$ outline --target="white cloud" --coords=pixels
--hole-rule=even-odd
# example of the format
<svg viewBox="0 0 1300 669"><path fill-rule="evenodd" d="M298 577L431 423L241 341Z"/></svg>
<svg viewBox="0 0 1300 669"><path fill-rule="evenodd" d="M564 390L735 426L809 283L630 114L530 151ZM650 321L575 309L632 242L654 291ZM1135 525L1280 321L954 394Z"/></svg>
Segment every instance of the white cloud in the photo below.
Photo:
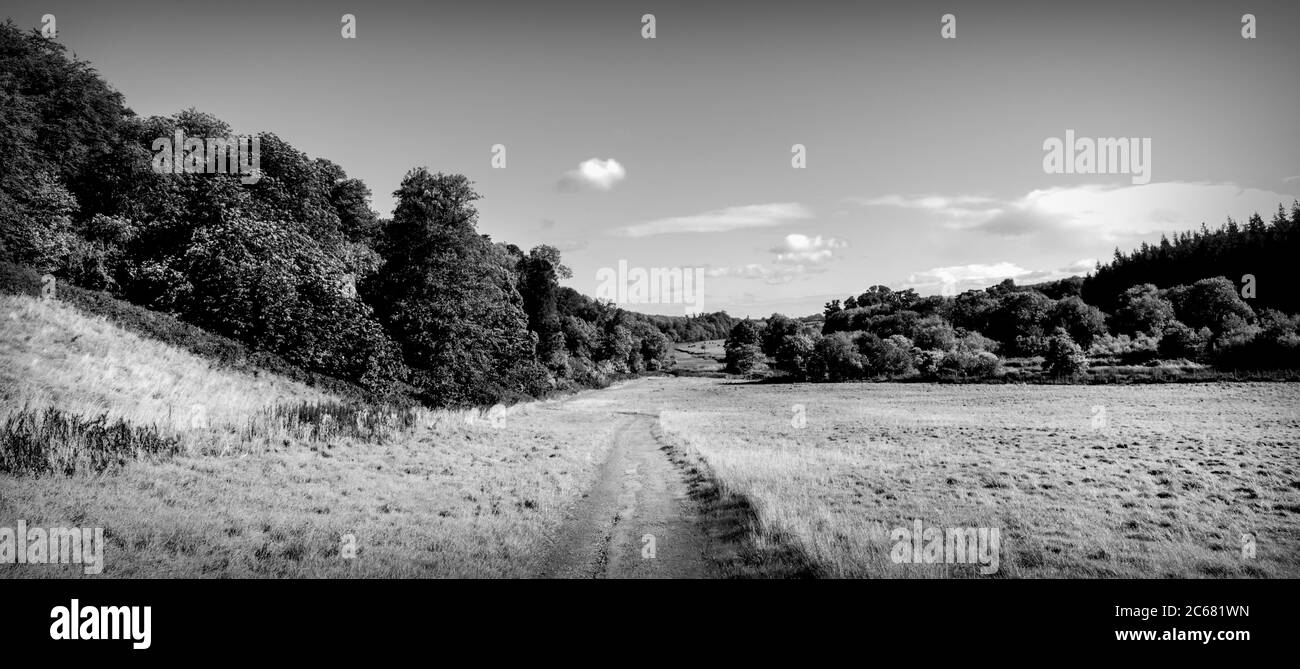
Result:
<svg viewBox="0 0 1300 669"><path fill-rule="evenodd" d="M637 237L664 234L721 232L740 229L775 226L786 222L811 218L811 212L798 203L773 203L732 207L688 216L663 218L624 227L613 232L624 236Z"/></svg>
<svg viewBox="0 0 1300 669"><path fill-rule="evenodd" d="M1081 276L1095 269L1096 259L1086 258L1054 270L1029 270L1010 262L939 267L911 274L903 287L916 289L920 292L950 295L973 289L981 289L998 283L1009 278L1015 280L1020 285L1058 280L1072 276Z"/></svg>
<svg viewBox="0 0 1300 669"><path fill-rule="evenodd" d="M607 191L626 178L626 171L623 166L614 159L591 158L580 163L577 169L564 173L556 187L563 191L574 191L584 189L590 189Z"/></svg>
<svg viewBox="0 0 1300 669"><path fill-rule="evenodd" d="M825 262L833 258L835 249L849 246L847 242L829 237L824 238L820 235L812 237L801 234L788 234L779 245L772 247L771 252L775 254L774 262L785 264L809 263L816 264Z"/></svg>
<svg viewBox="0 0 1300 669"><path fill-rule="evenodd" d="M729 277L750 280L760 280L768 284L774 285L788 283L803 275L825 272L825 268L800 264L796 265L783 265L772 267L768 267L758 263L745 264L706 269L706 276L713 278Z"/></svg>
<svg viewBox="0 0 1300 669"><path fill-rule="evenodd" d="M1198 228L1203 221L1215 227L1228 215L1242 221L1255 211L1265 216L1276 209L1278 203L1292 201L1294 196L1259 189L1243 188L1231 183L1162 182L1135 186L1082 185L1034 190L1018 198L1001 200L982 196L914 196L890 195L873 198L851 198L853 202L865 206L889 206L926 212L948 229L973 230L1004 237L1051 235L1069 240L1077 237L1114 243L1148 235Z"/></svg>

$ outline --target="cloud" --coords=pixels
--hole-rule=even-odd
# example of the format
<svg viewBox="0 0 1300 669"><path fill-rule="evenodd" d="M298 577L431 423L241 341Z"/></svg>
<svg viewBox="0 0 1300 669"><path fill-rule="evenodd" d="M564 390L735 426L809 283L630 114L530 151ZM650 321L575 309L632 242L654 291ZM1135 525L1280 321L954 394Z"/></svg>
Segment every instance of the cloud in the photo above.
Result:
<svg viewBox="0 0 1300 669"><path fill-rule="evenodd" d="M973 289L981 289L998 283L1009 278L1021 285L1057 280L1090 272L1095 268L1096 259L1085 258L1053 270L1028 270L1008 261L991 264L974 264L933 268L911 274L903 287L912 288L924 293L929 292L951 295Z"/></svg>
<svg viewBox="0 0 1300 669"><path fill-rule="evenodd" d="M557 187L560 191L571 192L585 189L607 191L626 178L626 171L622 165L613 159L591 158L580 163L577 169L565 173L558 182Z"/></svg>
<svg viewBox="0 0 1300 669"><path fill-rule="evenodd" d="M573 252L585 249L588 245L587 240L561 240L553 244L558 251L565 252Z"/></svg>
<svg viewBox="0 0 1300 669"><path fill-rule="evenodd" d="M1296 175L1294 176L1284 177L1281 182L1288 183L1292 181L1300 180L1300 175Z"/></svg>
<svg viewBox="0 0 1300 669"><path fill-rule="evenodd" d="M1217 226L1216 217L1232 216L1243 219L1256 212L1266 214L1276 209L1277 203L1293 200L1294 196L1259 189L1243 188L1231 183L1162 182L1136 186L1126 185L1117 186L1094 184L1034 190L1018 198L1004 199L967 195L953 196L930 195L920 196L887 195L873 198L849 198L852 202L865 206L885 206L921 211L948 229L977 231L1000 237L1055 237L1062 243L1099 240L1109 243L1125 242L1139 237L1199 227L1203 221Z"/></svg>
<svg viewBox="0 0 1300 669"><path fill-rule="evenodd" d="M775 226L786 222L811 218L811 212L798 203L772 203L731 207L689 216L663 218L624 227L613 232L622 236L637 237L663 234L723 232L732 230Z"/></svg>
<svg viewBox="0 0 1300 669"><path fill-rule="evenodd" d="M833 238L824 238L820 235L813 237L801 234L788 234L781 243L769 250L775 255L774 262L784 264L793 264L806 263L818 264L831 260L834 255L834 249L848 247L847 242Z"/></svg>
<svg viewBox="0 0 1300 669"><path fill-rule="evenodd" d="M767 267L758 263L751 263L707 269L705 275L711 278L719 278L726 277L750 280L760 280L768 284L774 285L788 283L800 276L807 274L825 272L824 268L801 265L786 265L775 267Z"/></svg>

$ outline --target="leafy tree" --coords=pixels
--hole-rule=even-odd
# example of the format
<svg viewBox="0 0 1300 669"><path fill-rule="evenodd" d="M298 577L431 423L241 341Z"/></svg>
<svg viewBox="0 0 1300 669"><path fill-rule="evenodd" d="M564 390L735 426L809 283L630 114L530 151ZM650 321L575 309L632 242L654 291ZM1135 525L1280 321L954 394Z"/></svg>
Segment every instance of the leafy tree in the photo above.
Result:
<svg viewBox="0 0 1300 669"><path fill-rule="evenodd" d="M929 316L919 321L913 331L913 341L918 348L929 350L941 350L945 351L953 349L957 343L957 333L950 323L945 319L939 316Z"/></svg>
<svg viewBox="0 0 1300 669"><path fill-rule="evenodd" d="M1243 301L1232 282L1221 276L1199 280L1186 289L1171 290L1170 294L1179 320L1192 328L1208 327L1212 332L1221 332L1225 330L1231 317L1236 316L1248 321L1255 319L1253 309Z"/></svg>
<svg viewBox="0 0 1300 669"><path fill-rule="evenodd" d="M788 337L796 335L800 330L799 322L779 314L773 314L767 321L761 336L761 345L763 353L774 358L780 347Z"/></svg>
<svg viewBox="0 0 1300 669"><path fill-rule="evenodd" d="M1161 358L1168 359L1179 359L1198 360L1203 357L1208 343L1212 335L1211 331L1207 328L1195 330L1178 321L1172 321L1165 325L1158 347L1158 352Z"/></svg>
<svg viewBox="0 0 1300 669"><path fill-rule="evenodd" d="M835 332L817 339L814 347L819 366L829 380L835 382L859 378L864 375L864 360L850 334L845 332Z"/></svg>
<svg viewBox="0 0 1300 669"><path fill-rule="evenodd" d="M1082 348L1070 338L1069 334L1059 329L1050 339L1043 361L1043 369L1051 375L1060 378L1077 378L1086 372L1088 361L1086 354Z"/></svg>
<svg viewBox="0 0 1300 669"><path fill-rule="evenodd" d="M988 329L982 331L1005 346L1013 353L1024 353L1023 339L1043 335L1049 322L1049 312L1053 305L1053 301L1040 293L1029 291L1005 293L998 301L998 305L989 316Z"/></svg>
<svg viewBox="0 0 1300 669"><path fill-rule="evenodd" d="M796 380L804 380L807 376L807 365L815 350L815 344L810 336L803 334L794 334L784 338L778 348L775 358L776 368Z"/></svg>
<svg viewBox="0 0 1300 669"><path fill-rule="evenodd" d="M1097 308L1087 304L1078 296L1068 296L1056 302L1049 311L1049 323L1051 327L1064 329L1076 343L1085 348L1090 346L1096 337L1106 333L1105 316Z"/></svg>
<svg viewBox="0 0 1300 669"><path fill-rule="evenodd" d="M379 316L403 347L405 360L412 369L412 382L430 403L445 405L494 402L513 393L525 392L538 375L533 356L537 337L529 332L522 298L515 287L509 255L475 232L477 213L472 203L479 198L466 176L431 173L421 168L409 171L394 195L398 202L393 218L384 229L380 247L385 262L369 291Z"/></svg>
<svg viewBox="0 0 1300 669"><path fill-rule="evenodd" d="M1146 283L1129 288L1121 295L1114 318L1117 331L1129 334L1153 334L1161 332L1166 324L1176 319L1173 304L1161 294L1154 284Z"/></svg>
<svg viewBox="0 0 1300 669"><path fill-rule="evenodd" d="M735 374L746 374L753 370L763 359L761 347L761 331L756 323L747 319L738 322L732 329L724 344L726 371Z"/></svg>

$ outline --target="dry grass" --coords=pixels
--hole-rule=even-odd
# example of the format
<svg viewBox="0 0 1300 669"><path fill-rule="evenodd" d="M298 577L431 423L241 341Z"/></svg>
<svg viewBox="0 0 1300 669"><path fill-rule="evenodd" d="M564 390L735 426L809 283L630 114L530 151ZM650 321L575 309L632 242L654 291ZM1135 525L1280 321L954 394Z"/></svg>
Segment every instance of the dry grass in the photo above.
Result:
<svg viewBox="0 0 1300 669"><path fill-rule="evenodd" d="M6 412L24 406L35 408L55 407L76 415L120 418L137 425L155 425L162 429L189 430L200 413L208 428L243 428L249 417L260 410L282 404L339 401L333 395L269 374L255 376L216 367L202 358L161 343L126 332L103 319L88 317L70 306L24 296L0 295L0 401Z"/></svg>
<svg viewBox="0 0 1300 669"><path fill-rule="evenodd" d="M213 443L240 448L195 448L169 461L130 461L109 475L33 476L0 475L0 526L14 527L21 518L31 527L104 527L107 540L104 577L271 576L275 577L524 576L532 573L569 507L590 486L617 424L602 412L568 412L563 401L516 406L501 412L421 410L386 422L400 425L360 439L348 430L321 430L348 416L328 394L269 375L254 377L211 367L202 359L135 336L62 305L7 295L0 304L3 323L0 357L5 411L54 406L74 414L120 418L193 437L197 430L176 415L183 406L206 404L208 427L196 432L225 435ZM0 565L0 577L79 576L79 565ZM344 534L355 536L356 558L343 558Z"/></svg>
<svg viewBox="0 0 1300 669"><path fill-rule="evenodd" d="M662 431L672 443L705 459L723 486L746 496L757 511L764 534L789 538L824 575L838 577L959 577L976 575L975 567L963 565L903 565L890 561L890 531L920 518L926 526L1002 528L1001 577L1295 577L1300 575L1300 387L1290 384L1227 384L1127 387L1091 386L947 386L920 384L740 385L700 379L680 379L681 391L660 398ZM1255 535L1256 557L1243 558L1241 534ZM793 427L793 404L805 405L807 426ZM1106 406L1107 426L1094 430L1094 406Z"/></svg>

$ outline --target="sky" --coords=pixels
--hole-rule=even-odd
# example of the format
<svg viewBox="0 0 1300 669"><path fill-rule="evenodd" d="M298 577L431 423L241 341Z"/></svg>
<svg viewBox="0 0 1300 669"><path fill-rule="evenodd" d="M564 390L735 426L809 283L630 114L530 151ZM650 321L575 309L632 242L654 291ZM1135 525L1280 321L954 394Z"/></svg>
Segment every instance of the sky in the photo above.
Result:
<svg viewBox="0 0 1300 669"><path fill-rule="evenodd" d="M225 120L239 133L272 131L309 155L328 158L371 186L374 207L386 217L403 174L415 167L467 174L481 193L479 231L520 246L556 245L574 276L563 283L595 296L613 268L700 268L703 295L664 295L660 303L623 305L649 314L723 310L735 316L820 313L823 304L880 284L932 294L984 286L1012 277L1020 284L1087 272L1096 260L1173 232L1271 212L1300 196L1300 85L1300 4L1288 0L1142 3L964 2L673 2L661 1L423 3L419 2L19 2L6 2L5 16L34 29L53 13L60 41L99 70L139 115L169 115L191 106ZM1144 173L1054 173L1044 168L1051 139L1132 138L1130 159L1142 158ZM1242 14L1254 14L1255 39L1243 39ZM355 16L356 38L342 37L343 14ZM654 14L654 39L645 39L643 15ZM802 145L803 167L794 167L795 145Z"/></svg>

